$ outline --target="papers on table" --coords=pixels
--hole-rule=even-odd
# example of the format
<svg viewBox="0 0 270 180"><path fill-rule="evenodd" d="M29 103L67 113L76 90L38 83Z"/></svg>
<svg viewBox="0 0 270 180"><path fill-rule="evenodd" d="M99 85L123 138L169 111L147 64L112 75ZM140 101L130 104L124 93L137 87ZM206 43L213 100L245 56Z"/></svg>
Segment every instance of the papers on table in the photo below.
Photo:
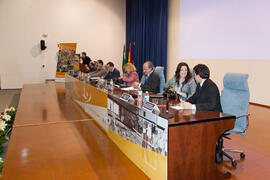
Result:
<svg viewBox="0 0 270 180"><path fill-rule="evenodd" d="M127 91L134 90L134 87L129 87L125 88L121 88L121 90Z"/></svg>
<svg viewBox="0 0 270 180"><path fill-rule="evenodd" d="M96 80L100 79L100 77L92 77L89 79Z"/></svg>
<svg viewBox="0 0 270 180"><path fill-rule="evenodd" d="M175 106L171 106L169 107L177 110L185 109L184 108L183 106L182 106L177 105Z"/></svg>
<svg viewBox="0 0 270 180"><path fill-rule="evenodd" d="M190 108L183 108L185 107L178 105L174 105L176 106L171 106L169 107L177 110L188 109L196 109L192 107Z"/></svg>

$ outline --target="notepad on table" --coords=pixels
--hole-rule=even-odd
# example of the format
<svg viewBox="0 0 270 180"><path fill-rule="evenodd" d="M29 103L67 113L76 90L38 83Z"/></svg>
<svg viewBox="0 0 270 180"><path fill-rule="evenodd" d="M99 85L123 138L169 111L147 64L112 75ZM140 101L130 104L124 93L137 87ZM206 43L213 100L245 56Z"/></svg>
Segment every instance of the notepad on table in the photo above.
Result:
<svg viewBox="0 0 270 180"><path fill-rule="evenodd" d="M124 88L121 88L121 90L127 91L134 90L134 87L128 87Z"/></svg>
<svg viewBox="0 0 270 180"><path fill-rule="evenodd" d="M183 106L182 106L177 105L175 106L171 106L169 107L177 110L185 109L184 108Z"/></svg>
<svg viewBox="0 0 270 180"><path fill-rule="evenodd" d="M183 106L177 105L175 106L169 106L172 108L177 110L188 109L195 109L193 108L184 108Z"/></svg>

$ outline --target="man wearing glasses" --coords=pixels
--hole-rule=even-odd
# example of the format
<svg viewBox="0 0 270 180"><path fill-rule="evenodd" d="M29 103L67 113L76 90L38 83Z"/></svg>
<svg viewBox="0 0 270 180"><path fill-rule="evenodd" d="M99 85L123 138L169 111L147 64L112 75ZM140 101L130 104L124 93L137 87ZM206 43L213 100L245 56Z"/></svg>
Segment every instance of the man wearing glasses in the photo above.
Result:
<svg viewBox="0 0 270 180"><path fill-rule="evenodd" d="M154 73L154 67L151 61L146 61L143 65L143 74L144 72L145 80L143 81L141 81L140 86L143 92L149 91L147 92L159 93L160 91L160 80L158 75L155 71ZM137 87L139 86L139 83L134 83L134 86Z"/></svg>

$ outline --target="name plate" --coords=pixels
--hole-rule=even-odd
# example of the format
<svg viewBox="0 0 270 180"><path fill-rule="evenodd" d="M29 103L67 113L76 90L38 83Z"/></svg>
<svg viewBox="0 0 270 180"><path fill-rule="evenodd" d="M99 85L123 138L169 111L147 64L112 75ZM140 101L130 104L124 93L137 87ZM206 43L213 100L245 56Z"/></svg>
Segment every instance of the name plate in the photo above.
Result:
<svg viewBox="0 0 270 180"><path fill-rule="evenodd" d="M153 112L159 113L160 111L156 104L148 101L146 101L143 106L144 109L148 111Z"/></svg>
<svg viewBox="0 0 270 180"><path fill-rule="evenodd" d="M128 102L134 103L135 101L131 95L126 93L123 93L120 98L122 100Z"/></svg>

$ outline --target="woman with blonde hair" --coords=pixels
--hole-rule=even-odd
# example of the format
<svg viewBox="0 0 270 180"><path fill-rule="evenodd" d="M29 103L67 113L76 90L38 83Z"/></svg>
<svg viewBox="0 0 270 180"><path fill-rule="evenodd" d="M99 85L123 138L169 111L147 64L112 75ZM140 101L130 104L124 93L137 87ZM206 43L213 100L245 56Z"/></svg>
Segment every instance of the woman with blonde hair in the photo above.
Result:
<svg viewBox="0 0 270 180"><path fill-rule="evenodd" d="M135 82L139 82L139 77L137 71L136 73L136 68L133 64L129 63L126 63L124 66L124 70L125 74L123 78L122 79L126 84L128 87L133 86L131 85Z"/></svg>

